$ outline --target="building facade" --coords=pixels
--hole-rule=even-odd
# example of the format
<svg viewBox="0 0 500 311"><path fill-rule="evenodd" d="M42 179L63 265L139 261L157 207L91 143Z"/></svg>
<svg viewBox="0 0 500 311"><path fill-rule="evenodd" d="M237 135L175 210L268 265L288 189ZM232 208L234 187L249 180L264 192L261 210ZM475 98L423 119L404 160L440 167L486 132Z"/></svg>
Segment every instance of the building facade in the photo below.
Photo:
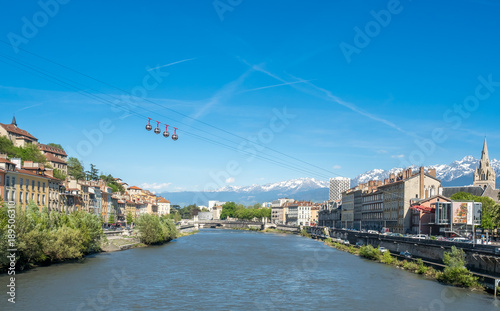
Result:
<svg viewBox="0 0 500 311"><path fill-rule="evenodd" d="M342 197L342 193L347 190L350 189L350 179L348 178L341 177L338 177L334 178L330 178L329 183L329 201L339 201Z"/></svg>
<svg viewBox="0 0 500 311"><path fill-rule="evenodd" d="M390 181L378 188L384 192L383 203L383 207L384 227L388 227L390 231L400 233L407 233L411 232L411 214L409 211L411 199L418 198L424 199L428 197L433 193L437 192L442 183L436 177L436 171L432 168L427 174L422 166L417 173L413 173L411 168L407 169L395 176L391 176Z"/></svg>
<svg viewBox="0 0 500 311"><path fill-rule="evenodd" d="M382 190L378 190L374 192L367 192L362 195L362 229L379 231L383 228L384 224L383 219L383 210L384 194Z"/></svg>

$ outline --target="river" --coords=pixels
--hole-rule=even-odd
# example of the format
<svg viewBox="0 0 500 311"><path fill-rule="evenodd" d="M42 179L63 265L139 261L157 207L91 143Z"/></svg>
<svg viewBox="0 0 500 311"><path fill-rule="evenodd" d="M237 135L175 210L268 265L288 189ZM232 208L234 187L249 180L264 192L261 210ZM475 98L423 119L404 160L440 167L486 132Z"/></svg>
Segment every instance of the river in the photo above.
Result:
<svg viewBox="0 0 500 311"><path fill-rule="evenodd" d="M8 303L5 290L0 301L0 310L469 310L496 310L499 305L492 296L443 285L414 274L381 264L372 262L326 246L317 241L294 235L213 229L206 229L195 235L184 237L164 245L90 256L80 263L69 263L37 268L27 272L16 275L16 305ZM5 289L8 283L8 275L1 275L0 282Z"/></svg>

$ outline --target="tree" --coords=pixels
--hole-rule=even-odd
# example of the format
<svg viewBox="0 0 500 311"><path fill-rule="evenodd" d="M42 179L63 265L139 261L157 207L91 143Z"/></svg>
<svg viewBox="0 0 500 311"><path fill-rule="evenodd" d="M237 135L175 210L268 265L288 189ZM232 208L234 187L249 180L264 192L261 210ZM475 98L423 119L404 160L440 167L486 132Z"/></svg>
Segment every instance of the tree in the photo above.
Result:
<svg viewBox="0 0 500 311"><path fill-rule="evenodd" d="M225 219L229 217L235 217L237 207L235 202L226 202L222 207L222 209L220 217L221 219Z"/></svg>
<svg viewBox="0 0 500 311"><path fill-rule="evenodd" d="M472 286L478 286L478 278L473 276L471 272L465 267L466 263L464 250L458 249L453 245L450 252L444 252L443 258L443 262L446 266L443 272L438 276L438 280L450 284L457 286L471 287Z"/></svg>
<svg viewBox="0 0 500 311"><path fill-rule="evenodd" d="M132 212L129 211L127 214L126 219L128 225L132 224L134 221L134 217L132 213Z"/></svg>
<svg viewBox="0 0 500 311"><path fill-rule="evenodd" d="M54 169L53 174L54 172L54 177L64 181L65 179L66 181L66 174L60 170L58 169Z"/></svg>
<svg viewBox="0 0 500 311"><path fill-rule="evenodd" d="M494 200L488 197L475 196L469 193L463 192L458 192L451 196L450 199L456 201L467 201L482 202L482 222L481 227L484 229L492 229L499 226L500 216L500 206L494 202Z"/></svg>
<svg viewBox="0 0 500 311"><path fill-rule="evenodd" d="M60 149L64 151L63 147L59 144L53 143L48 143L50 144L46 144L49 146Z"/></svg>
<svg viewBox="0 0 500 311"><path fill-rule="evenodd" d="M45 164L47 161L45 157L35 144L28 144L24 147L16 147L15 149L16 153L16 157L20 158L24 161L32 161L36 163L40 163Z"/></svg>
<svg viewBox="0 0 500 311"><path fill-rule="evenodd" d="M94 181L100 180L99 179L99 175L98 173L99 171L94 164L90 164L90 171L88 173L90 179Z"/></svg>
<svg viewBox="0 0 500 311"><path fill-rule="evenodd" d="M68 168L68 174L77 180L81 180L85 178L84 168L80 161L76 158L72 157L69 157L67 162Z"/></svg>
<svg viewBox="0 0 500 311"><path fill-rule="evenodd" d="M113 213L111 213L108 218L108 223L115 223L115 218Z"/></svg>
<svg viewBox="0 0 500 311"><path fill-rule="evenodd" d="M12 142L5 136L0 136L0 153L2 153L6 154L10 157L14 157L15 155L15 148Z"/></svg>

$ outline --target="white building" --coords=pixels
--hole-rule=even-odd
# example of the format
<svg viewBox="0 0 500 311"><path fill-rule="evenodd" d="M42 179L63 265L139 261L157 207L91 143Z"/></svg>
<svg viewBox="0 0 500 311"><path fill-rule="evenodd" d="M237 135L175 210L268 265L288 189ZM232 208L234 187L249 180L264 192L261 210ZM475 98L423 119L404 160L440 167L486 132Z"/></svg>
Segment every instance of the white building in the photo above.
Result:
<svg viewBox="0 0 500 311"><path fill-rule="evenodd" d="M299 205L297 209L297 225L309 226L311 221L311 207L313 207L309 204L305 204L307 205Z"/></svg>
<svg viewBox="0 0 500 311"><path fill-rule="evenodd" d="M329 201L337 201L341 200L342 196L342 192L344 192L349 189L350 189L350 178L338 177L334 177L336 178L330 178L329 195Z"/></svg>
<svg viewBox="0 0 500 311"><path fill-rule="evenodd" d="M160 197L157 202L158 208L158 216L166 215L170 214L171 203L169 201L162 197Z"/></svg>
<svg viewBox="0 0 500 311"><path fill-rule="evenodd" d="M214 206L221 206L225 204L227 202L222 202L215 200L210 200L208 204L208 209L209 211L213 211Z"/></svg>

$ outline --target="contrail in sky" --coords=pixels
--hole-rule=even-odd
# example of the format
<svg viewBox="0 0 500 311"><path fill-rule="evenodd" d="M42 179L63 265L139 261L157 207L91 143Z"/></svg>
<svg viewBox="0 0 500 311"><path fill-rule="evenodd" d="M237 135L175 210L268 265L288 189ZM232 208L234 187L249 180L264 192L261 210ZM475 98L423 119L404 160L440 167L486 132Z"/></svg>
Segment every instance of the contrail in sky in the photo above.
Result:
<svg viewBox="0 0 500 311"><path fill-rule="evenodd" d="M148 69L148 71L149 71L160 68L166 67L177 64L188 61L194 60L197 58L189 58L191 59L186 59L178 61L163 65Z"/></svg>

